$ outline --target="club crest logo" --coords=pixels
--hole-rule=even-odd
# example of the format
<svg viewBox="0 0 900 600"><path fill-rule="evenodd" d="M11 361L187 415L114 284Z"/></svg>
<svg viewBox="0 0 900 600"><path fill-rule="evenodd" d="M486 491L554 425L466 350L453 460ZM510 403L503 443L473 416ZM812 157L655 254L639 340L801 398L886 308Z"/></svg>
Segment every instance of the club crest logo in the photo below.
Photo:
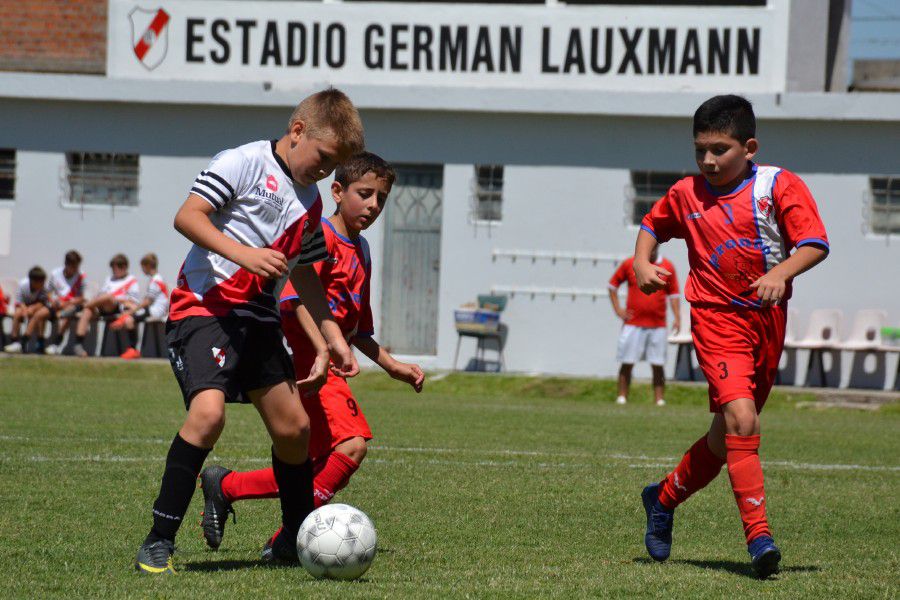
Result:
<svg viewBox="0 0 900 600"><path fill-rule="evenodd" d="M268 175L266 181L266 187L273 192L278 192L278 182L276 178L272 175Z"/></svg>
<svg viewBox="0 0 900 600"><path fill-rule="evenodd" d="M226 358L225 350L217 347L211 347L212 355L214 360L220 368L224 366Z"/></svg>
<svg viewBox="0 0 900 600"><path fill-rule="evenodd" d="M128 14L131 27L133 52L136 57L143 66L149 70L153 70L162 63L166 55L168 47L168 26L171 17L164 9L149 10L136 7Z"/></svg>
<svg viewBox="0 0 900 600"><path fill-rule="evenodd" d="M757 207L760 213L764 218L768 219L772 212L773 205L770 196L763 196L757 200Z"/></svg>

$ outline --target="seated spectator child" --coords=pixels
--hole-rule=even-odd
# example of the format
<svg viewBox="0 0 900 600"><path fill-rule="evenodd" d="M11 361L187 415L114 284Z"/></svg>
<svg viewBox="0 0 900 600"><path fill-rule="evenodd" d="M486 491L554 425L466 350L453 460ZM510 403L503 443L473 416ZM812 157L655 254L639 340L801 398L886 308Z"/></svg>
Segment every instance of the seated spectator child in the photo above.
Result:
<svg viewBox="0 0 900 600"><path fill-rule="evenodd" d="M50 304L37 312L34 318L41 321L40 328L45 321L57 319L57 328L49 346L45 349L45 354L59 354L62 349L62 340L71 323L73 317L80 309L84 302L85 274L79 269L83 258L76 250L71 250L65 254L64 265L53 270L50 275L48 285L48 291L50 298Z"/></svg>
<svg viewBox="0 0 900 600"><path fill-rule="evenodd" d="M123 310L122 315L109 326L114 330L119 330L124 327L128 332L129 338L129 346L120 357L124 359L135 359L140 358L141 354L137 347L136 323L149 319L160 321L165 321L168 315L169 303L169 294L166 284L158 273L158 257L153 253L149 253L142 258L140 263L143 273L149 277L146 294L140 304L129 305Z"/></svg>
<svg viewBox="0 0 900 600"><path fill-rule="evenodd" d="M136 305L140 300L138 293L139 286L136 278L128 272L128 259L122 254L117 254L110 260L111 276L106 279L99 294L93 299L85 303L76 328L76 342L74 351L77 356L84 357L88 355L84 347L84 342L92 322L101 316L112 316L116 315L129 306Z"/></svg>
<svg viewBox="0 0 900 600"><path fill-rule="evenodd" d="M4 351L10 353L21 353L26 349L28 341L33 335L37 335L37 346L38 352L43 352L45 341L43 337L43 331L37 329L37 322L33 317L41 309L49 305L49 298L45 285L47 277L45 272L40 266L35 266L29 271L28 276L19 282L10 338L11 342L4 347ZM27 320L24 343L20 337L21 324Z"/></svg>

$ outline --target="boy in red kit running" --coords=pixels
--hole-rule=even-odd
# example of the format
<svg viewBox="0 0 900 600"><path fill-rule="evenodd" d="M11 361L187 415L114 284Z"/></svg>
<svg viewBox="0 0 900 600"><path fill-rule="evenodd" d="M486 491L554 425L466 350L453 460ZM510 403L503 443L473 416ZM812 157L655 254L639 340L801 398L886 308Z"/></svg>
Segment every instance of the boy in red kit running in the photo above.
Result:
<svg viewBox="0 0 900 600"><path fill-rule="evenodd" d="M315 183L364 146L362 122L350 99L337 89L329 89L305 98L291 114L286 134L276 140L261 140L220 152L197 178L175 218L175 228L194 243L181 268L172 295L166 331L170 362L184 398L187 415L168 452L159 492L152 509L152 528L137 553L136 568L143 573L173 573L174 539L189 505L202 464L224 429L226 402L252 403L261 416L272 441L272 467L280 489L282 527L293 536L312 508L312 467L308 457L309 420L301 405L293 366L283 345L277 301L279 282L289 275L316 324L309 330L323 349L327 340L335 368L348 377L359 371L356 361L329 309L313 264L327 257L320 223L322 201Z"/></svg>
<svg viewBox="0 0 900 600"><path fill-rule="evenodd" d="M766 497L758 449L760 444L760 413L773 384L783 346L787 308L793 278L823 261L830 250L825 230L809 190L798 176L784 169L750 162L760 147L755 137L755 117L750 103L740 96L715 96L698 107L693 124L695 159L702 175L685 178L674 185L644 219L636 244L634 268L640 289L647 294L665 287L669 272L648 260L658 243L682 237L688 245L690 270L685 288L685 299L691 303L691 329L698 360L709 383L710 412L715 413L709 430L686 453L676 468L658 484L648 485L641 494L648 520L644 543L652 559L666 561L671 549L674 508L714 479L725 464L740 514L753 568L761 579L777 572L781 554L773 540L766 518Z"/></svg>
<svg viewBox="0 0 900 600"><path fill-rule="evenodd" d="M380 157L367 152L356 155L337 169L331 193L338 207L335 214L323 222L328 259L316 265L333 315L350 342L385 370L391 377L408 383L419 393L426 377L418 365L398 362L373 339L374 327L369 301L371 274L371 263L368 245L360 233L375 221L383 208L395 177L393 169ZM347 483L366 455L368 442L372 435L362 410L344 379L329 372L326 384L318 391L308 389L301 393L302 404L310 418L310 438L309 455L313 459L315 507L325 504ZM247 472L232 471L212 465L201 474L201 485L206 499L203 518L203 529L208 545L215 549L221 545L227 514L233 510L231 504L237 500L279 497L279 487L270 469ZM316 346L305 332L311 328L308 313L296 301L296 296L287 286L281 296L282 327L293 352L296 373L307 373L317 356L324 356L323 349ZM264 546L263 558L297 561L296 551L286 551L295 541L277 533Z"/></svg>

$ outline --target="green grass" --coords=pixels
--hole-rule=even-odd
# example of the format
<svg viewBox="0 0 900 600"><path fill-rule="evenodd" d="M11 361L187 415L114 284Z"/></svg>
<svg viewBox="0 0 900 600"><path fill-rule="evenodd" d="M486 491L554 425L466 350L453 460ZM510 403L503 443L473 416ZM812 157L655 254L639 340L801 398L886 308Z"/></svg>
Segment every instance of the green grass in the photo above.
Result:
<svg viewBox="0 0 900 600"><path fill-rule="evenodd" d="M738 517L725 473L677 511L673 556L666 565L648 562L643 546L643 512L637 495L646 483L659 479L708 424L706 389L697 386L671 387L664 410L650 405L648 387L637 385L631 405L615 406L613 384L607 381L455 375L430 383L419 397L380 374L363 374L353 385L376 435L369 458L339 499L362 508L376 521L380 554L363 580L350 583L314 581L299 568L270 568L257 561L261 544L276 525L278 506L274 500L237 503L238 524L229 522L222 550L209 553L199 535L200 493L196 494L178 539L177 578L143 578L132 571L133 556L147 530L168 444L183 419L182 402L168 365L0 358L0 590L0 598L38 597L343 598L703 597L888 598L900 594L900 412L796 408L803 395L774 394L763 415L763 452L770 520L785 558L783 574L764 583L751 578ZM231 405L225 432L209 461L239 468L263 467L270 448L261 422L251 407Z"/></svg>

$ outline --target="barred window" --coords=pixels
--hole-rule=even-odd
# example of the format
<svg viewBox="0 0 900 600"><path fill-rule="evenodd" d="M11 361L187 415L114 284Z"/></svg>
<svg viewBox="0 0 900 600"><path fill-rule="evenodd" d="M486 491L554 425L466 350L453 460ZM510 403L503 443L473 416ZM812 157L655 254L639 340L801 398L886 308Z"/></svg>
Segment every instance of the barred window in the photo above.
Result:
<svg viewBox="0 0 900 600"><path fill-rule="evenodd" d="M117 206L136 206L138 202L137 190L138 186L139 158L137 154L70 152L66 154L67 164L66 176L69 188L69 202L76 204L108 205Z"/></svg>
<svg viewBox="0 0 900 600"><path fill-rule="evenodd" d="M900 176L889 176L887 177L870 177L871 202L870 219L870 231L879 234L900 234Z"/></svg>
<svg viewBox="0 0 900 600"><path fill-rule="evenodd" d="M649 212L656 201L668 192L670 187L685 176L687 172L630 171L631 182L627 192L626 213L626 221L633 225L640 225L645 215Z"/></svg>
<svg viewBox="0 0 900 600"><path fill-rule="evenodd" d="M12 149L0 149L0 200L15 200L16 161L16 150Z"/></svg>
<svg viewBox="0 0 900 600"><path fill-rule="evenodd" d="M503 165L475 165L476 178L475 205L475 219L482 221L501 221L502 215Z"/></svg>

